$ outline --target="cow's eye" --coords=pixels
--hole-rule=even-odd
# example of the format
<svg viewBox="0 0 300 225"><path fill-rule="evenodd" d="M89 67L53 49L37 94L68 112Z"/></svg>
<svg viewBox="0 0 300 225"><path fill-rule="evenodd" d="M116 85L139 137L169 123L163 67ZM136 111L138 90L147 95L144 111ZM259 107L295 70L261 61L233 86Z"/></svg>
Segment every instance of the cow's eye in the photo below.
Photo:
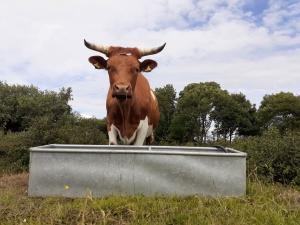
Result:
<svg viewBox="0 0 300 225"><path fill-rule="evenodd" d="M140 72L139 71L139 69L137 68L133 68L133 72L136 73Z"/></svg>

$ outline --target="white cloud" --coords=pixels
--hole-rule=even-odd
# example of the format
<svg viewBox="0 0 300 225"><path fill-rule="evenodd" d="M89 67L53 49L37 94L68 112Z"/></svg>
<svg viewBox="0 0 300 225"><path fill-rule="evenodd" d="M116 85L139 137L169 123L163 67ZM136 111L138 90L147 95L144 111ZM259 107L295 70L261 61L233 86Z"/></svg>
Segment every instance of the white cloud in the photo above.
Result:
<svg viewBox="0 0 300 225"><path fill-rule="evenodd" d="M214 80L230 91L244 93L255 103L259 103L264 94L280 91L290 91L300 94L297 86L300 82L299 70L300 53L299 18L300 4L296 2L287 5L284 1L271 1L269 8L263 11L261 23L254 23L254 14L243 11L242 7L246 0L204 0L200 1L188 0L155 0L150 2L145 0L115 1L78 0L72 1L12 1L0 5L0 63L0 79L10 83L33 84L42 88L58 90L62 86L72 86L74 99L72 103L74 110L86 115L105 116L105 101L108 84L108 79L105 71L94 70L87 60L88 57L98 53L88 50L83 44L83 39L104 44L145 47L157 46L166 41L167 45L163 52L151 57L158 61L159 67L147 76L153 89L172 82L178 92L188 83Z"/></svg>
<svg viewBox="0 0 300 225"><path fill-rule="evenodd" d="M269 9L264 12L264 14L263 21L265 26L269 27L271 31L277 32L281 34L293 34L300 31L300 2L298 1L286 1L270 0L269 6L270 5Z"/></svg>

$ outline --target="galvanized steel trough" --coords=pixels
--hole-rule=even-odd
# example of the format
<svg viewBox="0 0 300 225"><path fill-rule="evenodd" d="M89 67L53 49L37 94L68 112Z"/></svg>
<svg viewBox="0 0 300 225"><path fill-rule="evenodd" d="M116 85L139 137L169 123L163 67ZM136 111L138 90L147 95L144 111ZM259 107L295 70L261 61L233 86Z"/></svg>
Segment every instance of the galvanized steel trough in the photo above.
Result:
<svg viewBox="0 0 300 225"><path fill-rule="evenodd" d="M53 144L30 148L30 170L28 196L50 196L83 197L89 194L96 197L111 195L133 195L137 194L150 195L194 195L227 196L241 196L245 194L246 186L246 153L229 148L224 149L215 147L185 147L163 146L118 146L96 145L70 145Z"/></svg>

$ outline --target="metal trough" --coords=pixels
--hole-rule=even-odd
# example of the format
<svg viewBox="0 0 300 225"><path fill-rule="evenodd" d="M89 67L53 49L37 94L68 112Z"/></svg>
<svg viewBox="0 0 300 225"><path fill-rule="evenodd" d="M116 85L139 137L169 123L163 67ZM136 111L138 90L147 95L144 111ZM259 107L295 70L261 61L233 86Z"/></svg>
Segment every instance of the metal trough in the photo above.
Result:
<svg viewBox="0 0 300 225"><path fill-rule="evenodd" d="M30 149L29 196L50 196L83 197L90 193L94 196L99 197L110 195L132 195L136 194L151 195L192 195L229 196L241 196L245 194L246 184L246 154L230 148L225 149L213 147L176 147L170 146L166 147L156 146L116 146L94 145L70 145L52 144L47 146L34 147Z"/></svg>

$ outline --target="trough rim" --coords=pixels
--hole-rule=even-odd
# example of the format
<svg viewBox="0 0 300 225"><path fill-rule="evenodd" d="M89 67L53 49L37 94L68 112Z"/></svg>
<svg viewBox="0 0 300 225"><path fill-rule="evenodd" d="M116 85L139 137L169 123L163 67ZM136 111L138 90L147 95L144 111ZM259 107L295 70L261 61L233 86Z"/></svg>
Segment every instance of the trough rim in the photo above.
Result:
<svg viewBox="0 0 300 225"><path fill-rule="evenodd" d="M232 148L224 148L225 151L223 151L218 147L197 147L175 146L143 146L121 145L91 145L69 144L49 144L30 148L30 152L51 153L83 153L118 154L138 154L173 155L178 155L201 156L229 157L239 157L246 158L248 154ZM195 152L195 150L205 150L220 151L218 152ZM188 151L192 149L194 151Z"/></svg>

